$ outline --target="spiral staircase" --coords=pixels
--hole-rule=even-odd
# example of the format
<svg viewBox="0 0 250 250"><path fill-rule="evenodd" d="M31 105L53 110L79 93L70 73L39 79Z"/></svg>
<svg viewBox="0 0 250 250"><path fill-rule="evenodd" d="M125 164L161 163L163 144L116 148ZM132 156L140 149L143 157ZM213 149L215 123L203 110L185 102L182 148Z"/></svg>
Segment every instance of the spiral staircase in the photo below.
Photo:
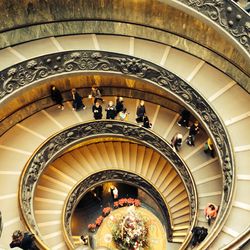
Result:
<svg viewBox="0 0 250 250"><path fill-rule="evenodd" d="M161 66L176 74L186 81L204 97L222 120L231 142L236 169L235 192L224 224L216 238L211 244L209 249L223 249L243 235L249 236L250 214L250 199L248 194L250 178L250 171L247 165L249 161L250 139L249 129L250 123L250 103L249 93L236 83L233 77L214 67L207 61L177 48L174 44L167 45L160 41L155 41L124 34L113 35L109 34L90 34L62 36L45 38L10 46L0 50L0 57L5 59L0 62L1 70L19 63L42 55L46 55L63 51L86 50L109 51L133 56L144 59ZM66 153L50 164L39 180L34 196L34 208L35 218L43 240L50 249L68 249L64 240L61 220L63 205L69 191L78 181L86 176L103 168L116 168L135 171L156 185L169 204L174 227L173 238L173 248L178 249L187 234L189 215L189 206L186 193L179 177L170 165L166 163L160 155L145 146L127 142L114 142L110 141L90 144ZM20 177L25 165L35 150L47 139L54 134L72 125L85 122L93 119L91 110L92 100L84 99L87 109L83 111L76 112L72 111L70 102L65 102L65 110L61 111L55 106L51 106L49 101L40 102L40 108L32 110L31 114L27 117L18 116L0 138L0 209L3 220L3 229L0 241L0 249L9 249L9 244L13 231L17 229L25 230L25 224L22 218L18 201L18 194ZM195 147L189 147L184 144L179 154L190 170L194 178L198 195L198 208L197 225L208 227L203 215L203 210L208 201L220 205L223 191L221 163L219 157L211 158L203 153L203 146L208 137L209 132L204 126L197 138ZM153 100L145 102L147 113L153 125L152 130L169 142L176 132L181 132L187 139L188 129L177 126L178 114L177 110L156 104ZM132 98L124 98L125 105L130 113L128 121L135 123L135 111L140 99ZM4 104L4 109L0 113L4 115L4 110L11 111L16 104L13 98L9 107ZM105 101L115 100L115 96L104 96ZM128 85L132 88L136 88L132 80L128 79ZM19 102L27 103L28 94ZM236 249L235 245L229 245L229 249ZM95 83L102 85L96 76ZM68 88L74 86L74 83L69 83ZM45 90L43 96L48 95Z"/></svg>
<svg viewBox="0 0 250 250"><path fill-rule="evenodd" d="M172 166L162 157L151 149L140 145L126 142L112 142L102 142L88 145L65 154L50 165L39 181L35 195L35 202L34 206L38 227L46 240L52 235L47 233L51 231L53 236L56 232L61 235L61 229L60 216L63 212L63 205L65 201L65 194L71 190L78 181L85 178L91 174L106 169L116 169L135 172L139 175L152 182L163 194L169 205L171 214L173 221L173 242L182 242L187 234L187 229L189 228L190 212L188 197L183 184L180 178ZM51 248L64 240L58 237L52 239L48 243ZM55 208L58 213L58 218L53 215ZM63 197L62 190L66 191Z"/></svg>
<svg viewBox="0 0 250 250"><path fill-rule="evenodd" d="M180 180L180 178L170 165L165 162L164 159L150 149L134 144L116 142L109 142L105 143L93 144L79 149L76 149L64 155L51 164L43 174L37 186L36 192L34 195L34 209L37 222L44 239L51 248L53 249L63 245L63 239L60 219L62 215L62 210L64 202L68 192L79 180L85 176L103 169L112 168L127 170L135 170L140 175L153 182L158 189L165 197L171 209L171 214L173 218L174 230L174 242L181 242L184 240L189 223L189 205L184 187ZM68 123L60 126L68 126L77 123L76 115L80 117L83 121L92 118L92 108L76 113L71 109L71 104L66 103L64 112L54 106L46 110L43 110L35 115L28 118L4 135L2 139L1 149L7 153L14 154L11 150L19 148L17 144L7 144L13 140L17 141L17 133L21 136L18 140L20 143L27 142L32 142L28 145L22 147L23 151L18 152L24 162L28 160L30 153L43 141L41 137L51 135L46 133L50 127L50 133L54 130L51 123L53 119L54 127L59 126L64 120ZM205 225L203 217L203 209L209 200L219 205L221 198L221 188L222 184L221 175L219 168L219 163L217 158L212 159L203 153L203 145L207 138L205 133L202 131L197 139L195 148L184 145L179 154L187 161L191 171L193 171L198 190L200 211L199 220L199 225ZM165 133L166 139L170 141L174 133L182 131L187 138L188 130L184 128L180 128L176 123L176 113L148 102L145 103L147 112L150 117L155 117L153 121L153 130L158 133L162 130L168 128L167 134ZM134 123L136 110L139 100L125 98L125 104L130 112L129 119ZM13 185L13 193L18 183L19 175L16 173L16 186ZM13 227L9 227L9 231L3 231L10 235ZM90 101L86 98L85 102L90 108ZM107 100L112 100L114 97L103 97ZM21 164L21 159L19 158L15 165ZM39 126L34 127L34 118ZM17 220L12 226L17 227ZM33 143L37 138L37 144ZM18 205L17 208L16 214L18 214ZM23 132L18 132L13 130L18 130ZM13 173L17 171L12 169Z"/></svg>

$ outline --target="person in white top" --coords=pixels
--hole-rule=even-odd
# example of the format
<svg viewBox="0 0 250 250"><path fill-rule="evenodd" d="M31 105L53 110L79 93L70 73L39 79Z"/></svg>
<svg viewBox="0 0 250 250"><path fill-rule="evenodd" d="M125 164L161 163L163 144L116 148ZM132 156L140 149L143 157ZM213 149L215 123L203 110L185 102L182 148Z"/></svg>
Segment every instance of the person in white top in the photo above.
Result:
<svg viewBox="0 0 250 250"><path fill-rule="evenodd" d="M112 186L111 189L111 193L114 200L117 200L118 198L118 189L114 186Z"/></svg>
<svg viewBox="0 0 250 250"><path fill-rule="evenodd" d="M176 133L171 140L171 146L178 152L180 149L182 144L182 140L183 138L182 134L178 133Z"/></svg>

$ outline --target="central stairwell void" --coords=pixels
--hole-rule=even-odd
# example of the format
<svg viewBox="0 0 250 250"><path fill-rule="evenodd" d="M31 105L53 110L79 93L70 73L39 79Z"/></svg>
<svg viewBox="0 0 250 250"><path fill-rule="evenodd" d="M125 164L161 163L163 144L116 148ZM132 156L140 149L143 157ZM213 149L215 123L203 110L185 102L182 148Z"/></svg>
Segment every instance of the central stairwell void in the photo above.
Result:
<svg viewBox="0 0 250 250"><path fill-rule="evenodd" d="M154 235L154 240L166 243L167 242L166 229L167 225L166 221L153 197L152 197L141 188L136 186L136 183L130 184L122 182L104 182L92 188L86 193L85 193L80 201L77 205L72 215L71 225L74 244L77 247L82 245L82 242L80 238L81 235L89 236L90 246L94 249L98 246L104 246L108 247L112 244L110 238L107 242L107 236L109 238L115 224L110 223L113 218L113 212L122 207L125 211L136 210L130 207L132 206L126 204L118 206L119 207L114 206L114 202L121 202L126 199L132 204L133 200L141 202L138 206L148 211L148 213L142 215L145 216L148 214L157 217L159 222L156 224L160 230L151 229L153 233L158 231L159 235ZM98 225L93 231L88 229L88 224L95 224L96 219L101 216L104 218L101 224L102 225L104 224L100 230ZM112 195L111 188L115 186L118 190L118 198L114 199ZM112 210L107 215L102 211L107 210L107 208ZM178 246L178 244L169 243L168 247L174 246ZM147 227L151 228L151 224L147 223ZM104 219L108 216L108 219Z"/></svg>

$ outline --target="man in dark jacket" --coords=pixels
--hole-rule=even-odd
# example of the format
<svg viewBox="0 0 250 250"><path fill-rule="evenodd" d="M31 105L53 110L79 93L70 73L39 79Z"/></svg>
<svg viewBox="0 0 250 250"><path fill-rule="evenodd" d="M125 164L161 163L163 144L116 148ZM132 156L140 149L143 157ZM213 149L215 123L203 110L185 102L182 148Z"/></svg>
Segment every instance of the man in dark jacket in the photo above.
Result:
<svg viewBox="0 0 250 250"><path fill-rule="evenodd" d="M199 125L198 121L195 121L193 125L191 126L189 131L189 135L187 139L187 144L190 146L195 146L194 142L195 140L196 135L199 133Z"/></svg>
<svg viewBox="0 0 250 250"><path fill-rule="evenodd" d="M12 236L12 242L10 244L10 248L18 247L25 250L39 250L39 248L35 245L34 236L34 235L28 232L24 232L24 233L19 230L18 230L14 232Z"/></svg>
<svg viewBox="0 0 250 250"><path fill-rule="evenodd" d="M63 98L59 90L53 85L51 87L51 99L58 105L58 109L59 107L62 111L64 109L63 100Z"/></svg>
<svg viewBox="0 0 250 250"><path fill-rule="evenodd" d="M75 88L74 87L71 91L72 97L72 102L73 110L77 111L77 110L81 109L85 109L87 107L83 104L82 99L82 98Z"/></svg>
<svg viewBox="0 0 250 250"><path fill-rule="evenodd" d="M190 112L188 110L184 109L181 113L180 115L181 117L178 122L179 127L180 126L183 126L187 128L189 128Z"/></svg>
<svg viewBox="0 0 250 250"><path fill-rule="evenodd" d="M100 90L96 87L92 87L91 93L90 96L94 97L94 103L99 102L97 101L101 102L99 101L103 102L102 96Z"/></svg>
<svg viewBox="0 0 250 250"><path fill-rule="evenodd" d="M116 108L115 106L116 110L116 113L118 116L119 112L120 112L124 110L124 108L123 97L117 97L116 102Z"/></svg>
<svg viewBox="0 0 250 250"><path fill-rule="evenodd" d="M102 106L98 103L100 102L97 102L93 105L92 110L94 117L94 119L98 120L96 119L102 119Z"/></svg>
<svg viewBox="0 0 250 250"><path fill-rule="evenodd" d="M106 110L107 114L106 112L106 119L115 119L116 115L116 110L115 106L114 106L112 101L109 101L108 105L105 110Z"/></svg>

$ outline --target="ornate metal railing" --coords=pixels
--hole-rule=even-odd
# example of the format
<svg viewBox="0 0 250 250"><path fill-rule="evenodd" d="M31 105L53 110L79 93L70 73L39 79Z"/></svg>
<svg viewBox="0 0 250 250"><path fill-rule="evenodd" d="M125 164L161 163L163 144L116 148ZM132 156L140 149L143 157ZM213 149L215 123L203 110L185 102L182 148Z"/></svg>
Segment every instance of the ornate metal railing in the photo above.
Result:
<svg viewBox="0 0 250 250"><path fill-rule="evenodd" d="M29 19L30 24L25 22L26 18L20 18L20 22L19 26L15 25L11 25L7 28L2 27L1 34L3 36L1 48L4 48L47 37L56 36L87 34L91 33L100 34L108 34L132 36L140 38L164 43L190 53L199 58L206 61L229 76L233 79L249 93L250 88L249 85L247 62L249 62L249 31L250 27L249 16L247 13L231 0L160 0L167 5L172 5L190 14L203 20L206 23L208 19L212 22L211 28L220 27L219 32L227 34L233 39L231 39L237 46L233 53L224 53L222 48L216 49L212 43L207 44L207 39L200 41L195 39L201 37L197 33L189 35L183 35L180 29L173 38L173 41L177 40L176 35L189 42L195 43L194 48L198 45L200 49L190 50L189 45L184 47L174 43L161 40L150 35L153 30L164 33L169 32L175 34L175 30L165 28L164 24L159 27L155 24L151 23L142 23L133 18L127 20L123 18L117 18L112 19L112 12L108 14L108 19L96 16L80 15L77 11L77 17L74 16L75 12L62 14L59 21L56 11L50 20L42 18L34 18L32 12L28 11ZM27 4L33 6L43 12L52 11L52 13L57 10L48 2L44 2L45 6L41 6L34 1ZM113 28L128 24L132 26L127 30L122 29L122 32L117 28ZM238 54L237 50L243 50L244 59L233 55ZM132 31L139 29L137 28L142 26L143 30L136 34ZM77 1L71 2L76 5L75 11L78 8ZM22 35L29 29L29 36ZM199 51L204 48L204 53L199 53ZM102 26L101 32L98 27ZM61 26L67 27L63 30ZM145 33L149 34L145 38ZM166 38L170 35L166 33ZM224 65L223 59L227 63ZM93 11L91 6L89 10ZM95 10L99 9L96 6Z"/></svg>
<svg viewBox="0 0 250 250"><path fill-rule="evenodd" d="M215 23L231 36L246 50L247 54L250 54L250 38L249 34L250 28L250 18L248 14L239 6L235 2L231 0L177 0L184 4L209 18L213 22ZM166 0L160 0L164 2Z"/></svg>
<svg viewBox="0 0 250 250"><path fill-rule="evenodd" d="M168 210L169 210L164 200L160 194L155 187L143 178L136 174L130 172L119 170L105 170L91 175L78 183L69 194L65 203L63 213L63 224L64 236L68 245L71 249L75 249L74 242L72 236L71 220L75 209L77 205L85 194L94 186L101 183L109 181L113 181L126 183L131 185L136 186L143 190L147 193L154 199L158 206L164 219L164 223L166 226L168 240L171 241L172 239L172 228Z"/></svg>
<svg viewBox="0 0 250 250"><path fill-rule="evenodd" d="M184 5L182 9L187 9L187 7L196 12L200 17L204 19L204 16L217 25L221 28L233 38L245 51L248 55L250 52L250 41L249 32L250 26L248 13L245 11L232 0L179 0L175 1L159 0L166 4L171 4L176 6L179 2ZM15 26L8 29L2 29L1 32L8 32L19 29L26 29L31 26L38 25L48 25L52 23L56 23L59 21L63 22L68 21L81 21L88 20L90 17L83 16L81 17L69 16L62 20L53 19L55 20L45 20L37 22L26 24L19 26ZM30 2L27 8L28 16L32 13L29 9L29 6L32 6L32 10L36 4ZM41 11L53 10L49 3L47 3L47 8ZM65 35L73 34L74 30L71 31ZM36 31L36 37L33 38L38 39ZM47 36L52 34L50 31ZM8 47L9 46L13 45L8 43ZM185 10L188 11L190 14L190 10ZM25 41L21 40L20 43ZM54 13L55 17L57 15Z"/></svg>
<svg viewBox="0 0 250 250"><path fill-rule="evenodd" d="M188 168L185 164L173 150L171 146L164 140L151 131L143 128L137 125L125 122L101 120L100 121L90 122L74 126L62 131L49 139L40 147L34 153L24 169L22 174L20 186L19 198L22 214L26 223L30 230L36 234L41 240L41 236L35 220L33 208L33 200L35 188L39 178L48 164L70 147L84 140L96 137L105 136L125 137L149 146L151 147L165 157L171 163L182 179L187 191L189 197L191 216L191 228L195 224L197 212L197 195L194 181ZM159 201L162 208L166 207L159 198ZM69 225L69 219L67 215L66 225ZM165 213L167 221L169 221L169 216ZM67 209L71 209L70 205ZM40 244L43 245L40 239Z"/></svg>
<svg viewBox="0 0 250 250"><path fill-rule="evenodd" d="M6 70L2 71L2 76L0 80L0 103L10 97L21 89L37 82L49 79L51 77L57 76L69 73L90 72L123 74L132 77L138 78L161 88L173 94L177 98L198 117L214 141L219 155L223 174L223 200L221 204L216 226L213 230L218 231L223 225L224 219L230 206L234 188L235 176L233 156L229 139L225 128L219 117L203 97L193 88L183 80L171 72L159 66L145 60L125 55L110 52L88 51L71 51L57 53L36 58L19 64ZM215 238L216 232L208 236L206 242L210 242L209 238ZM38 160L44 157L40 154ZM33 175L30 176L32 181ZM34 169L35 173L38 170Z"/></svg>

